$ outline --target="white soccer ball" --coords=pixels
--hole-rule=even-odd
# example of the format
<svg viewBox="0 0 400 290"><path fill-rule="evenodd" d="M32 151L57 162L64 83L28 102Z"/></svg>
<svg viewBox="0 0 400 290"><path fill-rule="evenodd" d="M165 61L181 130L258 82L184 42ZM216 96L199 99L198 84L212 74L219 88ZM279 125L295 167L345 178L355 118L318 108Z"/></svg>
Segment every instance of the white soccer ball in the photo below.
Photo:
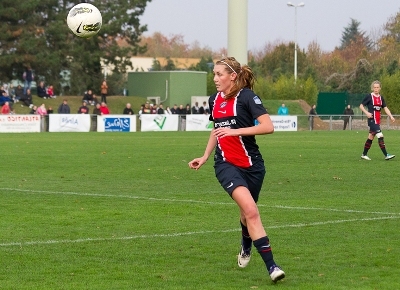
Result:
<svg viewBox="0 0 400 290"><path fill-rule="evenodd" d="M68 14L67 19L67 24L69 28L75 35L79 37L86 38L93 36L98 33L102 25L102 17L100 11L94 5L87 3L80 3L71 8Z"/></svg>

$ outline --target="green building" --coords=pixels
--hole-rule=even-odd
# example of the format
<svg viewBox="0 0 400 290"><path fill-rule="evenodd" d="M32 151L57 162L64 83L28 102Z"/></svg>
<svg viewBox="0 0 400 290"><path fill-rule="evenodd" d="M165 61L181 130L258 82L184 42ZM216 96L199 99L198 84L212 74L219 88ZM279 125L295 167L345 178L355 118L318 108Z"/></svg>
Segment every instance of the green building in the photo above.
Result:
<svg viewBox="0 0 400 290"><path fill-rule="evenodd" d="M138 96L147 98L150 101L156 103L162 103L164 107L168 106L172 107L174 104L181 105L191 104L191 96L207 96L207 72L189 71L153 71L149 72L128 72L128 96Z"/></svg>

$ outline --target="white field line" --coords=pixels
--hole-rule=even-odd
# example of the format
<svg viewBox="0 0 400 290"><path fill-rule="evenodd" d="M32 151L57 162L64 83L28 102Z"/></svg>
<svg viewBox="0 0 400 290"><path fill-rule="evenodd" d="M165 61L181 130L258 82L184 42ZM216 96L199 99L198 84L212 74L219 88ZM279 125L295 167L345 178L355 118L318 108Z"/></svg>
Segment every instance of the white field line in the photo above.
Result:
<svg viewBox="0 0 400 290"><path fill-rule="evenodd" d="M88 193L72 192L52 191L34 190L11 188L0 188L0 191L12 191L21 192L29 194L41 194L64 195L89 196L95 197L118 198L135 199L140 200L159 201L163 202L184 203L193 203L215 205L237 205L233 202L218 202L195 200L171 199L159 198L145 197L126 195L116 195L108 194ZM284 206L282 205L272 205L258 204L258 207L263 207L284 209L293 210L305 210L328 211L337 212L356 213L369 214L390 215L394 216L396 215L400 215L400 213L386 212L365 211L348 209L321 208L313 207Z"/></svg>
<svg viewBox="0 0 400 290"><path fill-rule="evenodd" d="M16 242L0 243L0 247L9 247L16 246L20 247L25 246L44 245L61 244L69 244L98 241L113 241L126 240L143 239L166 238L195 235L216 234L231 232L238 232L241 230L238 228L236 229L223 230L215 231L203 231L187 232L167 234L136 235L132 236L119 237L105 238L81 238L73 240L73 239L54 240L40 241ZM331 224L348 223L352 223L368 221L374 221L394 219L399 219L400 216L388 216L386 217L367 218L355 219L336 220L321 222L306 223L292 224L271 226L267 229L292 228L296 228L317 226L321 226Z"/></svg>

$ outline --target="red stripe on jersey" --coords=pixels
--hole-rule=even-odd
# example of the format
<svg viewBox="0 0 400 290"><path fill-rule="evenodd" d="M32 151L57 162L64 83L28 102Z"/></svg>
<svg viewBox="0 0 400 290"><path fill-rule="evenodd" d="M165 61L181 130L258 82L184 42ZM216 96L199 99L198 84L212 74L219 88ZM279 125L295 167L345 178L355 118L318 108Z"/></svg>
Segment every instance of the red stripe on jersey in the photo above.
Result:
<svg viewBox="0 0 400 290"><path fill-rule="evenodd" d="M248 153L246 149L242 140L241 136L227 136L229 137L217 138L218 146L222 153L223 160L228 162L234 165L239 167L246 168L252 166L251 158ZM238 128L236 125L235 118L237 115L236 104L237 106L237 96L226 101L221 92L218 94L214 102L214 108L213 106L212 116L214 120L214 124L218 124L218 127L223 127Z"/></svg>
<svg viewBox="0 0 400 290"><path fill-rule="evenodd" d="M380 95L376 95L378 96L372 94L372 101L374 108L373 119L374 117L375 124L380 124L381 117L382 101L381 97ZM375 107L379 107L379 110L376 110Z"/></svg>

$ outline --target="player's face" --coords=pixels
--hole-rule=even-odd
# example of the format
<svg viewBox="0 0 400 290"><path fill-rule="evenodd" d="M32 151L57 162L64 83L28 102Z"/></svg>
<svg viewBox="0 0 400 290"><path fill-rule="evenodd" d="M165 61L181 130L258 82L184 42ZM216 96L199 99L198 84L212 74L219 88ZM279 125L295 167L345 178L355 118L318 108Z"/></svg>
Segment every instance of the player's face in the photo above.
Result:
<svg viewBox="0 0 400 290"><path fill-rule="evenodd" d="M374 94L379 94L381 89L380 85L378 84L374 84L373 89Z"/></svg>
<svg viewBox="0 0 400 290"><path fill-rule="evenodd" d="M213 71L214 75L214 79L213 79L216 86L217 91L220 92L224 92L225 94L229 93L229 92L233 85L236 77L236 73L230 73L226 70L226 66L224 65L215 65Z"/></svg>

